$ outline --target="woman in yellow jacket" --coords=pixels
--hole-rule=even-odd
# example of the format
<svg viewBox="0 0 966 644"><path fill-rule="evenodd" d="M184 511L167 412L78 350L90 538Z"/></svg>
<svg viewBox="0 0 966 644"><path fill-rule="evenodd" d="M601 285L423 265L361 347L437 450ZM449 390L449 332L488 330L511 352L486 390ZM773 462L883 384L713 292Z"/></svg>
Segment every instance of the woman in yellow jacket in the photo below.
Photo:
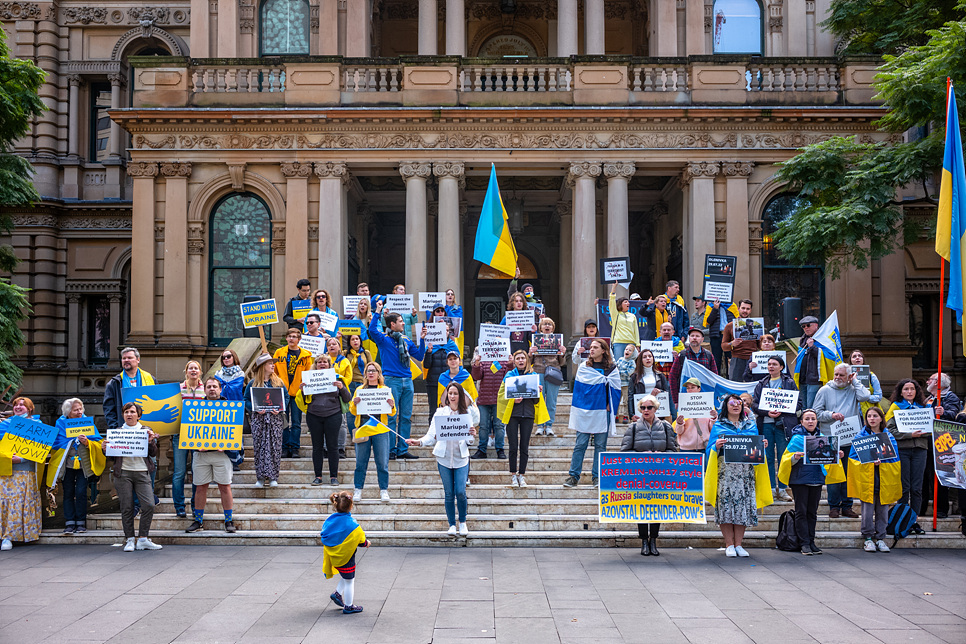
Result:
<svg viewBox="0 0 966 644"><path fill-rule="evenodd" d="M852 441L874 435L885 435L890 442L893 455L870 463L860 463L854 447L850 452L847 487L848 495L861 501L862 505L861 533L864 538L864 551L869 552L889 552L890 549L885 542L886 531L890 506L902 497L901 468L896 439L885 429L886 419L879 407L875 406L866 410L864 427Z"/></svg>
<svg viewBox="0 0 966 644"><path fill-rule="evenodd" d="M373 361L365 366L365 382L355 392L349 406L349 411L355 418L356 437L352 440L355 444L356 460L353 501L361 501L370 454L374 454L381 500L385 502L391 501L388 491L389 474L388 463L390 441L389 430L386 425L387 417L395 414L397 410L391 389L384 384L381 366ZM384 390L389 406L389 414L380 414L377 418L358 414L357 406L361 401L357 393L362 389L377 389Z"/></svg>
<svg viewBox="0 0 966 644"><path fill-rule="evenodd" d="M609 297L609 309L612 329L611 342L613 356L620 357L624 355L625 347L629 344L639 345L640 341L639 327L637 317L629 311L630 301L627 297L616 298L616 291L617 283L612 285Z"/></svg>

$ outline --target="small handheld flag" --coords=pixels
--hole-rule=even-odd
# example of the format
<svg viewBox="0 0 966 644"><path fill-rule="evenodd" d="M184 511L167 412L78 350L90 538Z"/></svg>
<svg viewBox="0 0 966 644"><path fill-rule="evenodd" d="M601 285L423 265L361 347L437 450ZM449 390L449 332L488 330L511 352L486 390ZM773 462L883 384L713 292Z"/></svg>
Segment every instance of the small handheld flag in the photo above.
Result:
<svg viewBox="0 0 966 644"><path fill-rule="evenodd" d="M359 443L367 441L368 437L390 432L390 428L373 417L370 417L367 421L358 427L355 432L354 443Z"/></svg>
<svg viewBox="0 0 966 644"><path fill-rule="evenodd" d="M495 170L495 165L491 164L491 171L488 188L484 200L477 228L477 233L474 250L474 259L488 265L509 276L514 276L518 257L509 229L507 214L500 193Z"/></svg>

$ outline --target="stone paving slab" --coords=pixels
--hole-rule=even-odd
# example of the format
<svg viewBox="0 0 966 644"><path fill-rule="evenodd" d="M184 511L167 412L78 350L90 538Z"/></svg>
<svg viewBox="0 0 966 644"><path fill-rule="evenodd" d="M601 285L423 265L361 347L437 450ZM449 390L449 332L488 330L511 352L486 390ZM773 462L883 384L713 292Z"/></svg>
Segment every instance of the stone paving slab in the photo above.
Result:
<svg viewBox="0 0 966 644"><path fill-rule="evenodd" d="M0 553L0 642L49 642L234 643L511 644L618 643L889 644L902 642L963 644L966 640L966 556L962 550L898 550L888 554L869 554L857 549L830 549L820 558L757 548L748 559L726 559L720 550L662 548L662 557L641 558L636 548L497 548L375 547L357 556L356 602L366 608L362 614L344 615L327 599L337 583L321 576L322 549L309 546L166 546L162 551L126 553L108 545L32 545Z"/></svg>

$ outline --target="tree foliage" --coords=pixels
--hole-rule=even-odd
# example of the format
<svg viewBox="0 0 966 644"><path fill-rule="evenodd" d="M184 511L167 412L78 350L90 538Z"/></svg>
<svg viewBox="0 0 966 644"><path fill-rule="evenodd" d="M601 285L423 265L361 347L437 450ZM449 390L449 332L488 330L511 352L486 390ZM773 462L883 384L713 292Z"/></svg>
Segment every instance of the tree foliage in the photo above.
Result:
<svg viewBox="0 0 966 644"><path fill-rule="evenodd" d="M45 107L37 94L45 79L43 71L31 62L12 58L2 29L0 29L0 233L10 233L14 226L7 208L31 203L39 197L31 181L32 169L28 161L12 152L15 141L29 133L33 118L43 113ZM0 278L0 387L18 386L23 372L10 360L25 342L17 323L28 318L29 305L25 289L11 283L9 279ZM0 271L12 272L16 266L18 259L9 245L1 245L0 250Z"/></svg>
<svg viewBox="0 0 966 644"><path fill-rule="evenodd" d="M848 40L848 48L864 52L902 52L895 54L885 53L875 83L879 98L888 106L888 113L875 124L880 130L897 135L908 132L903 143L863 143L852 137L837 137L806 147L782 166L776 176L805 198L806 204L779 225L774 239L781 255L794 264L821 263L835 278L844 267L867 268L869 261L889 254L918 237L920 224L903 217L901 204L936 203L933 181L941 167L945 134L944 125L946 76L966 89L966 0L950 8L951 3L909 1L907 16L900 11L905 3L868 0L833 0L829 29ZM900 189L917 192L918 197L897 200ZM945 20L951 12L955 18L929 30L929 21ZM960 121L964 121L965 101L959 101Z"/></svg>

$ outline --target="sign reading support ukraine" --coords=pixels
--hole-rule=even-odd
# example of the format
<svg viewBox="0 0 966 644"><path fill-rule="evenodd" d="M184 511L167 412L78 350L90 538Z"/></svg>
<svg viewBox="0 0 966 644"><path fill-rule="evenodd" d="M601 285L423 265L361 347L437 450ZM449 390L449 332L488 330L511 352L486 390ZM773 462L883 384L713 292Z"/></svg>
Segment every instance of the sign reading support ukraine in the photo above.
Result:
<svg viewBox="0 0 966 644"><path fill-rule="evenodd" d="M244 401L239 401L187 399L183 401L181 420L179 448L213 450L240 450L241 446L244 416Z"/></svg>
<svg viewBox="0 0 966 644"><path fill-rule="evenodd" d="M703 452L609 452L601 454L599 489L599 522L604 523L656 523L660 522L705 524Z"/></svg>
<svg viewBox="0 0 966 644"><path fill-rule="evenodd" d="M275 299L267 299L251 302L241 303L240 305L244 328L248 328L279 323Z"/></svg>

